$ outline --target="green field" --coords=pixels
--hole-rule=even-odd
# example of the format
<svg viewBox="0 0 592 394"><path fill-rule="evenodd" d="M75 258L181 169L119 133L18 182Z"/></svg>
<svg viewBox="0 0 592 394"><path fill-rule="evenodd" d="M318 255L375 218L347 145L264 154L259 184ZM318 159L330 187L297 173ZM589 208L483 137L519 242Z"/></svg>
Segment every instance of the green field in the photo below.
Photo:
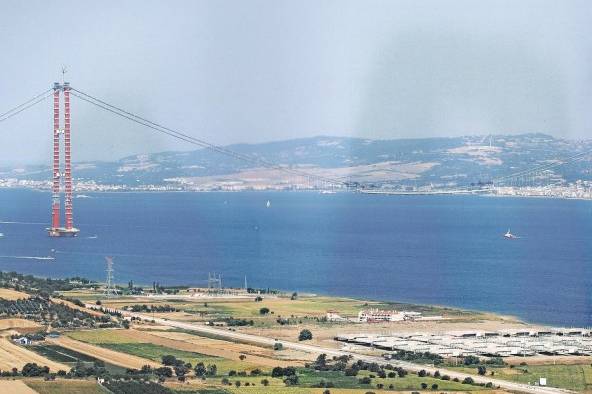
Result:
<svg viewBox="0 0 592 394"><path fill-rule="evenodd" d="M383 384L386 389L392 384L396 390L421 390L421 383L426 383L430 389L433 384L437 384L439 390L469 391L480 390L484 390L481 387L463 384L458 382L440 380L432 377L420 377L414 374L409 374L402 378L372 378L372 383L368 385L360 384L358 379L362 377L372 375L367 371L362 371L355 377L345 376L343 373L330 371L316 371L305 369L299 371L300 386L311 386L316 385L322 381L334 383L335 386L342 388L358 388L375 389L377 384Z"/></svg>
<svg viewBox="0 0 592 394"><path fill-rule="evenodd" d="M86 330L67 333L71 338L121 352L149 359L160 363L163 355L172 355L187 362L191 362L194 365L199 362L206 364L216 364L218 368L219 373L224 374L231 370L241 371L255 369L254 365L248 362L248 358L244 361L238 361L212 356L206 355L199 353L180 350L141 341L134 341L134 339L127 336L118 335L118 330Z"/></svg>
<svg viewBox="0 0 592 394"><path fill-rule="evenodd" d="M56 345L36 345L29 347L29 349L53 361L63 363L69 366L74 367L79 362L87 364L91 364L99 360L86 354L80 353L73 350ZM126 368L103 362L106 369L113 374L125 374Z"/></svg>
<svg viewBox="0 0 592 394"><path fill-rule="evenodd" d="M36 345L30 347L30 349L50 359L57 362L68 363L75 363L79 361L84 362L93 362L97 360L93 357L56 345Z"/></svg>
<svg viewBox="0 0 592 394"><path fill-rule="evenodd" d="M106 394L109 392L93 381L67 380L61 380L49 382L41 380L27 380L25 383L40 394Z"/></svg>
<svg viewBox="0 0 592 394"><path fill-rule="evenodd" d="M73 339L92 344L97 344L97 345L109 343L143 343L139 340L137 341L127 336L118 335L118 330L108 329L99 329L95 330L84 330L68 332L65 334Z"/></svg>
<svg viewBox="0 0 592 394"><path fill-rule="evenodd" d="M172 355L177 358L195 365L200 362L204 363L205 365L214 364L217 366L219 374L225 374L232 370L240 371L253 369L256 367L248 362L248 358L244 361L237 361L193 352L189 352L149 343L106 343L98 345L109 349L149 359L157 362L161 362L162 356L168 355Z"/></svg>
<svg viewBox="0 0 592 394"><path fill-rule="evenodd" d="M526 365L513 368L506 367L502 368L487 368L487 373L494 372L494 378L524 383L533 383L538 382L541 377L547 378L547 385L549 386L579 391L592 390L592 367L589 365ZM476 374L476 368L450 368L468 373Z"/></svg>

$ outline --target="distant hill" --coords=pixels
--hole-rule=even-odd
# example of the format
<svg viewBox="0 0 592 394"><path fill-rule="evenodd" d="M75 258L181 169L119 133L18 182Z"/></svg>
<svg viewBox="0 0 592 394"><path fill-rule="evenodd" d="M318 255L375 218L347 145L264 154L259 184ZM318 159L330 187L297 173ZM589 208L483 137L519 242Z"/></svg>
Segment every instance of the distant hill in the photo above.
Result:
<svg viewBox="0 0 592 394"><path fill-rule="evenodd" d="M592 140L578 141L555 138L546 134L533 133L518 135L469 136L454 138L436 138L377 140L323 136L257 144L238 144L225 147L242 154L321 175L379 185L452 186L483 182L521 170L544 164L582 152L592 150ZM285 185L290 183L289 177L243 161L204 149L187 152L164 152L129 156L114 162L80 162L75 164L73 173L76 181L94 181L98 183L136 187L140 185L175 185L185 188L210 189L246 186ZM558 182L573 182L579 179L592 180L591 154L581 161L556 168L547 176ZM29 166L22 168L5 168L0 171L0 179L12 178L43 181L50 179L50 168L41 166Z"/></svg>

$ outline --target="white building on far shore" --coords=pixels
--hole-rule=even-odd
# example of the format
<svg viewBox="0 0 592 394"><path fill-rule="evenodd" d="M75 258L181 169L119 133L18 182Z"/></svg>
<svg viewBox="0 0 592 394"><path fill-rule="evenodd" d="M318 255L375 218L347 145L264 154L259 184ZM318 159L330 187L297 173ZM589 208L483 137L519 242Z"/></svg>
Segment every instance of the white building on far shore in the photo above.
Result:
<svg viewBox="0 0 592 394"><path fill-rule="evenodd" d="M421 313L418 312L404 311L386 310L372 309L363 310L358 313L358 322L366 323L373 322L392 322L409 320L413 320L417 319L421 317Z"/></svg>

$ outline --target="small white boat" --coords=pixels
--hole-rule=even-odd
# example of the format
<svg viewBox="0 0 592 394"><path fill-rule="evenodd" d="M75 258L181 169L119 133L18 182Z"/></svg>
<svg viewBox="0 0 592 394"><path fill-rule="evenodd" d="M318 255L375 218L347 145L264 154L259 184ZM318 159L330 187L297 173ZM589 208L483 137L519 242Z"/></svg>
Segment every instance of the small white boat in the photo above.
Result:
<svg viewBox="0 0 592 394"><path fill-rule="evenodd" d="M267 200L266 206L268 209L271 205L271 204L270 200Z"/></svg>
<svg viewBox="0 0 592 394"><path fill-rule="evenodd" d="M4 234L2 233L0 233L0 238L4 237Z"/></svg>
<svg viewBox="0 0 592 394"><path fill-rule="evenodd" d="M513 234L511 232L509 228L508 231L504 234L504 238L509 239L513 239L518 238Z"/></svg>

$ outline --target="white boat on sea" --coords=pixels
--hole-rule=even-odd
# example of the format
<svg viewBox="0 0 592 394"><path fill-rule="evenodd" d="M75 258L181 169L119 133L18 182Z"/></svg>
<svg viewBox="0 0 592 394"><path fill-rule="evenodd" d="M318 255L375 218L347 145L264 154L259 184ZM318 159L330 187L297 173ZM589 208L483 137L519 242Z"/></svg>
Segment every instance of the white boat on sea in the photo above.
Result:
<svg viewBox="0 0 592 394"><path fill-rule="evenodd" d="M514 239L518 237L516 236L515 235L511 233L510 229L508 229L508 231L504 234L504 238L509 239Z"/></svg>

